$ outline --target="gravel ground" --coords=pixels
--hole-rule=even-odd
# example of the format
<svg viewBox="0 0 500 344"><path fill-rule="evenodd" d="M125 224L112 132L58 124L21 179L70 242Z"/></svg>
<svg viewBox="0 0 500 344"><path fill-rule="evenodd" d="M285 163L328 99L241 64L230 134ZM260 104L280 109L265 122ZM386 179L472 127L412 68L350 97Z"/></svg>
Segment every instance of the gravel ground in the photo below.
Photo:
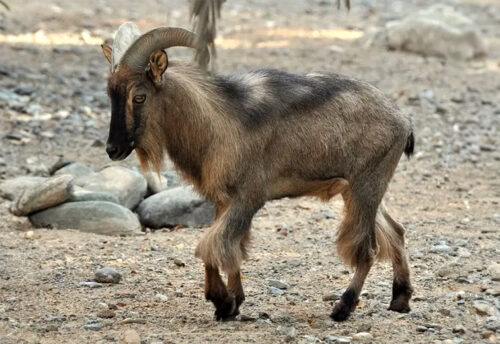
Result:
<svg viewBox="0 0 500 344"><path fill-rule="evenodd" d="M387 50L379 46L368 47L350 39L433 3L433 1L352 1L352 12L336 11L335 1L255 1L231 0L224 5L218 66L221 73L261 66L275 67L291 71L329 70L355 76L375 84L414 119L417 141L415 159L401 161L385 199L392 215L407 227L407 244L415 291L409 315L386 311L391 297L391 269L387 263L379 263L371 270L359 306L347 322L335 323L327 316L353 274L338 260L333 243L343 205L339 198L326 203L307 198L269 202L254 219L251 258L243 265L244 285L247 296L239 321L214 322L212 306L203 299L203 266L192 254L203 229L160 230L137 237L107 237L66 230L34 230L27 219L8 214L9 201L0 201L0 343L138 343L245 343L370 341L380 343L496 343L500 332L500 177L500 4L495 0L469 0L445 1L476 21L486 45L486 57L470 61L452 61ZM129 1L51 1L11 2L13 12L0 14L0 179L29 174L43 175L59 156L101 167L111 164L104 153L109 117L105 86L108 66L97 44L109 36L123 20L134 20L144 29L164 24L188 26L186 4L182 1L144 1L131 6ZM118 284L81 283L93 280L94 272L105 265L114 268L123 276ZM137 167L135 156L121 164ZM177 57L190 57L189 52L178 48ZM315 29L329 30L313 36Z"/></svg>

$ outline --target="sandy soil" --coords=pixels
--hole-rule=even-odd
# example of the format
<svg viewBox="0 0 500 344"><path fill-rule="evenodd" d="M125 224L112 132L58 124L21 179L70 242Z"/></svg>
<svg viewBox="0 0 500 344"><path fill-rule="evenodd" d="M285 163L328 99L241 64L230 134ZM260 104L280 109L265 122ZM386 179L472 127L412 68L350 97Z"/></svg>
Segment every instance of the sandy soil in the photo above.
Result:
<svg viewBox="0 0 500 344"><path fill-rule="evenodd" d="M499 179L500 157L500 4L496 1L446 1L476 21L486 43L487 55L477 60L461 62L391 51L377 46L368 48L353 39L415 10L431 5L434 1L353 1L351 13L336 10L335 1L298 1L230 0L224 7L220 33L218 66L221 73L263 66L299 71L325 70L348 74L374 83L406 112L413 113L417 139L415 159L401 161L385 199L392 215L407 227L407 243L415 292L410 314L398 314L386 310L391 296L391 271L388 264L376 264L369 276L358 308L346 323L333 323L328 316L334 301L322 301L326 294L340 295L352 275L338 259L333 243L343 204L338 198L326 204L309 198L269 202L254 219L251 257L242 269L247 300L241 309L246 321L214 322L212 305L203 299L203 266L192 254L203 229L160 230L133 238L106 237L67 230L33 230L27 219L9 215L7 201L0 202L0 343L116 343L124 331L131 328L138 332L143 343L275 343L287 341L305 343L334 341L332 336L350 337L359 332L370 332L375 343L494 343L500 330L499 287L488 267L500 261L500 184ZM134 20L144 29L165 24L189 27L186 5L183 1L151 0L133 4L125 0L99 1L31 1L27 3L12 0L12 12L0 14L0 91L29 97L29 102L16 106L0 97L0 179L27 174L43 174L59 155L99 167L109 164L102 145L106 139L109 117L105 86L108 66L98 46L123 20ZM94 289L79 286L80 282L92 279L94 270L102 266L114 266L123 276L121 283ZM285 281L290 286L281 297L268 293L270 279ZM116 309L113 319L95 318L103 302ZM478 301L491 306L491 315L480 315L474 306ZM297 335L288 339L277 327L294 327ZM84 328L95 321L103 325L97 332ZM135 156L122 163L128 166L137 166ZM189 52L180 50L174 54L190 59ZM123 324L126 318L139 319L141 323ZM155 295L164 294L169 300L161 301ZM175 258L185 263L184 267L175 265Z"/></svg>

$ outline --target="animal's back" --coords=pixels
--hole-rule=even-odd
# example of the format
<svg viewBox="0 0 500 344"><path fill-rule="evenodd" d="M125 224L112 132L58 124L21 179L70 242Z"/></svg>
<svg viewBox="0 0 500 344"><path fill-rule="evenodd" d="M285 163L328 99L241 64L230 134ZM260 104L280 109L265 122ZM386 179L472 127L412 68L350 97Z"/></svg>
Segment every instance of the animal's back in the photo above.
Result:
<svg viewBox="0 0 500 344"><path fill-rule="evenodd" d="M367 83L342 75L331 73L294 74L270 69L261 69L231 77L228 81L239 91L235 93L240 109L236 114L257 142L261 143L267 157L268 170L274 171L273 179L284 177L311 180L323 180L338 176L346 176L353 165L358 164L378 152L382 154L392 146L396 140L408 137L411 130L410 119L405 116L377 89Z"/></svg>

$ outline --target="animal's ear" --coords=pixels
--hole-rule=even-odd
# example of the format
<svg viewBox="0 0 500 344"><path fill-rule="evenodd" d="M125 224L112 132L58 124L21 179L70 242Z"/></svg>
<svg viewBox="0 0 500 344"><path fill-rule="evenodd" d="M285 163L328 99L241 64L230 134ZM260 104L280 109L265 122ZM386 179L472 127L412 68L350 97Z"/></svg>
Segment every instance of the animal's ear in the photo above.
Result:
<svg viewBox="0 0 500 344"><path fill-rule="evenodd" d="M102 44L101 47L105 56L109 63L111 63L112 59L112 48L110 46L106 44Z"/></svg>
<svg viewBox="0 0 500 344"><path fill-rule="evenodd" d="M152 80L157 86L161 85L162 81L162 76L167 68L168 64L168 58L166 52L162 50L155 50L150 56L149 60L150 72L150 76Z"/></svg>

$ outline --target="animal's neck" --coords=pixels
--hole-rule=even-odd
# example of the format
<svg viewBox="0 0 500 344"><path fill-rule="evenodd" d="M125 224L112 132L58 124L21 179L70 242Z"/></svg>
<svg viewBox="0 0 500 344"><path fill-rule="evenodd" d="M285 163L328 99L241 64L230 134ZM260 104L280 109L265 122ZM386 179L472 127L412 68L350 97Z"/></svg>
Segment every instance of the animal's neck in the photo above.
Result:
<svg viewBox="0 0 500 344"><path fill-rule="evenodd" d="M206 155L210 150L214 141L218 135L217 125L222 115L217 99L218 95L213 92L208 78L199 72L188 67L182 66L169 66L166 77L165 118L163 127L166 137L166 147L168 154L174 163L181 171L187 179L199 186L202 182L202 168Z"/></svg>

